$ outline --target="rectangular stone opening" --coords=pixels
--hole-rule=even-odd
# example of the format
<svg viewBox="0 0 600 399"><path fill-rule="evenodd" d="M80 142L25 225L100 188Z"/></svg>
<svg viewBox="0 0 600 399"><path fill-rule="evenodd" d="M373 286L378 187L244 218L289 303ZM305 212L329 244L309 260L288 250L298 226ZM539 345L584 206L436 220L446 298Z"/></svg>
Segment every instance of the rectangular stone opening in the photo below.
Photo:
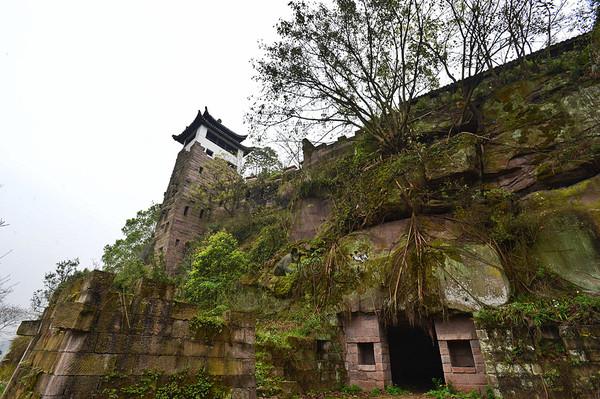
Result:
<svg viewBox="0 0 600 399"><path fill-rule="evenodd" d="M327 351L328 341L324 340L316 340L316 349L317 359L320 360L324 360Z"/></svg>
<svg viewBox="0 0 600 399"><path fill-rule="evenodd" d="M375 365L374 344L371 342L367 343L357 343L358 349L359 365Z"/></svg>
<svg viewBox="0 0 600 399"><path fill-rule="evenodd" d="M447 340L448 349L450 357L451 365L454 367L475 367L475 364L471 346L470 340Z"/></svg>
<svg viewBox="0 0 600 399"><path fill-rule="evenodd" d="M185 206L183 214L185 216L189 215L188 214L190 206L189 208L189 206Z"/></svg>

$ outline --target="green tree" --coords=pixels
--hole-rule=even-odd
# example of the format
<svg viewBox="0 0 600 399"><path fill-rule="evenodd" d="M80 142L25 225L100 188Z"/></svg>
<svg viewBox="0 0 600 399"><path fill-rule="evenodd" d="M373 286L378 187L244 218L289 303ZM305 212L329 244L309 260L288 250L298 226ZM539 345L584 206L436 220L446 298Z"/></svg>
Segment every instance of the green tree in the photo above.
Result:
<svg viewBox="0 0 600 399"><path fill-rule="evenodd" d="M259 140L272 130L287 130L291 140L298 140L294 133L306 134L316 129L322 137L337 135L348 129L360 129L377 140L383 150L394 151L412 143L411 118L412 99L437 85L437 63L429 45L437 34L438 24L433 15L436 8L436 0L337 0L332 2L309 3L302 1L290 1L293 17L279 22L276 27L279 38L273 43L262 45L263 56L254 63L256 73L255 80L261 85L261 93L255 97L248 119Z"/></svg>
<svg viewBox="0 0 600 399"><path fill-rule="evenodd" d="M255 148L250 154L245 157L244 166L244 172L249 172L255 176L264 176L282 170L282 165L275 150L269 147L264 147L262 148Z"/></svg>
<svg viewBox="0 0 600 399"><path fill-rule="evenodd" d="M72 278L78 274L79 259L76 258L71 260L64 260L57 263L54 271L45 274L43 284L43 288L35 291L31 300L31 307L33 312L40 315L48 305L54 293L60 290L62 286Z"/></svg>
<svg viewBox="0 0 600 399"><path fill-rule="evenodd" d="M105 270L112 272L118 272L126 268L130 269L134 266L144 264L144 258L150 253L154 230L160 215L160 204L153 204L147 210L139 210L134 218L127 219L122 231L124 238L117 239L114 244L105 246L102 258Z"/></svg>
<svg viewBox="0 0 600 399"><path fill-rule="evenodd" d="M192 267L184 287L186 297L191 301L204 307L209 308L226 303L228 295L234 288L240 276L247 270L248 264L247 255L239 249L237 240L228 232L220 231L208 237L193 256Z"/></svg>

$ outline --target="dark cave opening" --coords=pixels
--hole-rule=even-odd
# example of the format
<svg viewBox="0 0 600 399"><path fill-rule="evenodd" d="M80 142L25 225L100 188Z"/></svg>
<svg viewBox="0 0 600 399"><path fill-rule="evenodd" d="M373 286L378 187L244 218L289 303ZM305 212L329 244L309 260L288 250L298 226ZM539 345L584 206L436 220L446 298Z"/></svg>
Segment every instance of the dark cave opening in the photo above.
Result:
<svg viewBox="0 0 600 399"><path fill-rule="evenodd" d="M425 330L416 326L403 325L388 327L387 334L389 349L393 385L420 391L428 390L434 387L433 380L436 379L443 381L444 377L441 358L437 340L433 339Z"/></svg>

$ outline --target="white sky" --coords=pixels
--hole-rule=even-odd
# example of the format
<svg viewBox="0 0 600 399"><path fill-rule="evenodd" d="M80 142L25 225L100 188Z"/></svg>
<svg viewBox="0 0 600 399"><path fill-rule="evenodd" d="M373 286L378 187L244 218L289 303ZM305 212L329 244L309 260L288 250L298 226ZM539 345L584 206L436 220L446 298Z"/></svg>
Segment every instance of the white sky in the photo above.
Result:
<svg viewBox="0 0 600 399"><path fill-rule="evenodd" d="M32 292L41 286L43 275L62 259L79 257L84 268L100 261L103 246L119 237L121 228L127 218L154 202L161 202L179 146L170 136L182 131L206 104L210 113L236 132L247 134L242 122L253 87L249 59L258 55L257 40L273 38L275 21L287 14L286 0L235 1L231 0L94 0L0 0L0 191L0 217L11 225L0 229L0 254L12 250L0 263L0 275L10 275L16 286L8 301L28 306Z"/></svg>

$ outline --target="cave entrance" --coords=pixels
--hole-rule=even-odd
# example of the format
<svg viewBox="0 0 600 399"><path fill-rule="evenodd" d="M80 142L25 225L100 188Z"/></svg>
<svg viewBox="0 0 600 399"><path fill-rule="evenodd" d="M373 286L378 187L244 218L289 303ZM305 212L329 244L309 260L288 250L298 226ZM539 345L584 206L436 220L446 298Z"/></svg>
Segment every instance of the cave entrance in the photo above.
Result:
<svg viewBox="0 0 600 399"><path fill-rule="evenodd" d="M393 385L418 391L425 391L434 387L433 379L444 381L444 376L441 357L437 340L433 337L422 327L406 325L392 326L387 329L392 379Z"/></svg>

